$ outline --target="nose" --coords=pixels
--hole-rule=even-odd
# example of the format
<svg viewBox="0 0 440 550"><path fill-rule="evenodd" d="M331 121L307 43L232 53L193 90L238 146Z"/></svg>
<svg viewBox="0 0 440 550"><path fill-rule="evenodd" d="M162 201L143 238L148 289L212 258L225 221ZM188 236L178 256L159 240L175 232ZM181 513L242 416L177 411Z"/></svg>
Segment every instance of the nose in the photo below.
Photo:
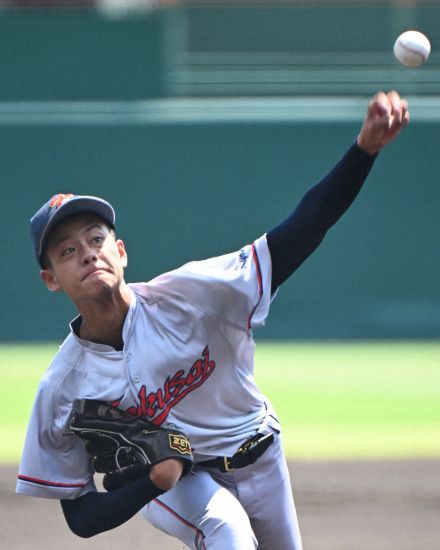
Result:
<svg viewBox="0 0 440 550"><path fill-rule="evenodd" d="M97 255L96 250L95 250L91 248L85 248L83 252L82 261L83 265L88 265L91 263L95 263L97 260Z"/></svg>

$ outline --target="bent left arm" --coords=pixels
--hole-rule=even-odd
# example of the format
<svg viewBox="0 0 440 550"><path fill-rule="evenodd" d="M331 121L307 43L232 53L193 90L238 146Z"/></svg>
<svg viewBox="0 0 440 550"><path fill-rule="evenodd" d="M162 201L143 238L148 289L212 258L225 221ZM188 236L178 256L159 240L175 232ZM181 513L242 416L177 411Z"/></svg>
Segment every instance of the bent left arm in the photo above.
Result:
<svg viewBox="0 0 440 550"><path fill-rule="evenodd" d="M402 128L409 122L408 106L406 100L401 100L397 92L379 92L371 100L360 132L356 141L336 166L318 183L307 192L295 210L287 219L267 233L267 239L272 261L272 293L311 255L321 242L329 228L339 219L354 201L369 173L380 150L397 136Z"/></svg>
<svg viewBox="0 0 440 550"><path fill-rule="evenodd" d="M149 477L146 475L112 492L90 492L73 500L64 499L60 501L66 522L73 533L82 538L89 538L101 533L118 527L133 517L144 505L165 492L152 482Z"/></svg>

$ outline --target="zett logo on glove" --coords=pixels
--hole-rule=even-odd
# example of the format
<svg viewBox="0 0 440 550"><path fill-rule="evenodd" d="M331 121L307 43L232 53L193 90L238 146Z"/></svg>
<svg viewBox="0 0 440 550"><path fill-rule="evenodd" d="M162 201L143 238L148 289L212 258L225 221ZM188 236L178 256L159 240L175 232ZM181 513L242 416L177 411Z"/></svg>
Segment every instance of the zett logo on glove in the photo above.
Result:
<svg viewBox="0 0 440 550"><path fill-rule="evenodd" d="M192 453L190 444L188 439L181 435L175 434L169 434L169 444L171 449L173 449L182 454L186 454L191 455Z"/></svg>

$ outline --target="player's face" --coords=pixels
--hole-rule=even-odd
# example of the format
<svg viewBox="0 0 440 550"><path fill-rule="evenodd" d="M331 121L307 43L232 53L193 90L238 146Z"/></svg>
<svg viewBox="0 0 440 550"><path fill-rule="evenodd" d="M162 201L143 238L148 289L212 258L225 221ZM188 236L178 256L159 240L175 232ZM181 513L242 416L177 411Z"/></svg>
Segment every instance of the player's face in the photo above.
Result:
<svg viewBox="0 0 440 550"><path fill-rule="evenodd" d="M49 264L48 268L41 271L41 276L47 287L53 291L63 290L74 302L99 297L102 293L117 289L123 280L124 270L127 264L127 257L123 241L115 239L114 233L97 215L85 214L73 217L57 225L51 233L46 249L46 256Z"/></svg>

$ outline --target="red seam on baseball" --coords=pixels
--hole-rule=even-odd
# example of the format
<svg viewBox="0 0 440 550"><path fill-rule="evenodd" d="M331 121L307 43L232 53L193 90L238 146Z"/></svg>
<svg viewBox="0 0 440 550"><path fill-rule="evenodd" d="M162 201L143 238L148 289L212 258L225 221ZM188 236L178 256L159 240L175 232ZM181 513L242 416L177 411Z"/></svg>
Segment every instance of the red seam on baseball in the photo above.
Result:
<svg viewBox="0 0 440 550"><path fill-rule="evenodd" d="M422 53L416 50L415 50L408 46L400 42L401 43L399 43L402 48L409 52L417 55L423 60L427 59L426 58Z"/></svg>

